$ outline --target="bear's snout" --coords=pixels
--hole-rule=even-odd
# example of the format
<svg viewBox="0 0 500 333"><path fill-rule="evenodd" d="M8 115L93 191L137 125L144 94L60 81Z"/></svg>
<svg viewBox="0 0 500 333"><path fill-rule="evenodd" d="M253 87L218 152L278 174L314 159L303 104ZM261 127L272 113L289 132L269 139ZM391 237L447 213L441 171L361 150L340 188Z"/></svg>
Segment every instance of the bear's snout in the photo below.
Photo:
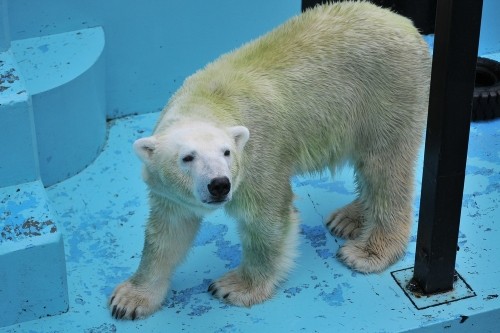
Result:
<svg viewBox="0 0 500 333"><path fill-rule="evenodd" d="M213 178L209 184L207 185L209 193L217 200L219 201L223 199L230 192L231 186L230 180L226 177L216 177L218 178Z"/></svg>

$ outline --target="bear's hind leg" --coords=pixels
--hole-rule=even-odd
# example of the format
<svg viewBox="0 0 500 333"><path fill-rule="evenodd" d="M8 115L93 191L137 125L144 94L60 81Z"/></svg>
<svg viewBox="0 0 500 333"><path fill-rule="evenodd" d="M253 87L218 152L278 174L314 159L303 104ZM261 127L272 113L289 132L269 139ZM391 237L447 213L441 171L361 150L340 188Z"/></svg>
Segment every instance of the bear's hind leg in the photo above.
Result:
<svg viewBox="0 0 500 333"><path fill-rule="evenodd" d="M296 241L298 233L298 220L296 210L290 204L290 214L279 220L269 219L269 214L261 219L242 221L240 225L240 232L242 240L243 254L242 262L238 268L229 272L211 284L208 289L214 296L230 304L241 306L251 306L271 298L278 284L283 281L291 267L296 253Z"/></svg>
<svg viewBox="0 0 500 333"><path fill-rule="evenodd" d="M355 239L360 235L362 227L364 223L364 219L363 204L359 198L349 204L341 208L334 212L326 219L325 224L331 234L346 239Z"/></svg>
<svg viewBox="0 0 500 333"><path fill-rule="evenodd" d="M414 174L413 165L414 161L412 151L395 149L387 154L370 154L360 163L356 164L356 174L360 199L353 202L363 206L358 212L363 211L364 219L359 219L358 223L363 225L359 229L359 234L356 238L347 240L337 253L337 257L351 268L364 273L379 272L385 269L403 256L409 239L412 219L412 198ZM348 207L347 211L354 206Z"/></svg>

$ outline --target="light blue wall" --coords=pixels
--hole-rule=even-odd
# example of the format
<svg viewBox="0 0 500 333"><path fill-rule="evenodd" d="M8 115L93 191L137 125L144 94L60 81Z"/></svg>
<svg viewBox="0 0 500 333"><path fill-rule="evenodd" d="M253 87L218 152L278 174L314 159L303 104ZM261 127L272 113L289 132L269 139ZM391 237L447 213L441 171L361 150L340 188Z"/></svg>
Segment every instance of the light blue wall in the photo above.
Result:
<svg viewBox="0 0 500 333"><path fill-rule="evenodd" d="M7 6L7 0L0 0L0 52L7 50L9 47L8 17Z"/></svg>
<svg viewBox="0 0 500 333"><path fill-rule="evenodd" d="M106 68L108 117L112 118L134 113L152 112L161 109L171 95L180 85L184 78L218 56L271 29L291 16L300 12L300 0L265 0L243 1L219 0L174 1L156 0L140 1L106 0L8 0L9 6L11 39L15 40L103 25L106 37Z"/></svg>
<svg viewBox="0 0 500 333"><path fill-rule="evenodd" d="M483 9L481 31L480 37L479 54L485 54L496 53L500 52L500 0L483 0Z"/></svg>
<svg viewBox="0 0 500 333"><path fill-rule="evenodd" d="M43 0L7 0L9 5L11 40L20 39L103 25L106 36L107 67L107 113L110 118L136 113L152 112L161 109L170 96L180 85L184 78L218 56L265 32L300 11L301 0L272 0L239 1L223 0L214 1L198 0L193 1L137 0ZM500 50L500 25L497 20L500 15L500 0L484 0L483 21L479 54L492 53Z"/></svg>

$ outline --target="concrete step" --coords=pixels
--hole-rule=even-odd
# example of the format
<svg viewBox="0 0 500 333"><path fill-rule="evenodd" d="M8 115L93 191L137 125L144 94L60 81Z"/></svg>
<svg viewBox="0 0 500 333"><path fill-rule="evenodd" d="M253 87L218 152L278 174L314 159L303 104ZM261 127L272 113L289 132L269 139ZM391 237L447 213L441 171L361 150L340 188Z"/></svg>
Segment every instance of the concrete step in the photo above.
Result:
<svg viewBox="0 0 500 333"><path fill-rule="evenodd" d="M39 174L38 169L35 135L30 95L29 95L21 72L12 52L9 50L4 52L0 52L0 162L0 187L36 180Z"/></svg>
<svg viewBox="0 0 500 333"><path fill-rule="evenodd" d="M106 138L105 94L104 77L104 34L102 28L98 27L41 37L10 41L10 48L0 53L0 157L0 327L62 313L68 310L68 296L65 255L62 237L57 225L58 220L50 206L45 187L77 174L95 159L100 152Z"/></svg>
<svg viewBox="0 0 500 333"><path fill-rule="evenodd" d="M27 87L30 93L34 95L48 91L70 82L76 79L90 69L100 58L104 48L104 30L100 27L95 27L62 33L11 41L11 49L24 75Z"/></svg>
<svg viewBox="0 0 500 333"><path fill-rule="evenodd" d="M0 188L0 313L0 327L62 313L68 310L68 298L65 257L62 236L55 223L56 218L50 206L45 189L40 180L22 184Z"/></svg>
<svg viewBox="0 0 500 333"><path fill-rule="evenodd" d="M26 91L31 96L41 179L46 187L75 175L81 171L95 159L103 147L106 137L105 67L103 54L105 42L103 29L99 27L85 29L39 37L11 41L11 52L25 81ZM15 98L12 94L6 97Z"/></svg>

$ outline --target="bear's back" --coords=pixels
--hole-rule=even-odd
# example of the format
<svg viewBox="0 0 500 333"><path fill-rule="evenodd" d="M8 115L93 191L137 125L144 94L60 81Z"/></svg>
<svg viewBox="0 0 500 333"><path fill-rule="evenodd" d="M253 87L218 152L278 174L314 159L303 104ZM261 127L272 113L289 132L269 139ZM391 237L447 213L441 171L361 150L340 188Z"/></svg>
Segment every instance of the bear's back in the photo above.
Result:
<svg viewBox="0 0 500 333"><path fill-rule="evenodd" d="M271 32L218 59L186 80L185 84L172 100L173 117L182 116L201 118L227 125L245 125L250 131L249 152L255 145L255 154L264 147L273 147L272 154L286 161L292 159L300 161L299 171L321 168L324 164L341 158L355 146L370 145L377 137L389 142L398 141L401 135L419 136L425 123L430 65L428 47L409 20L390 11L365 2L346 2L319 6L291 19Z"/></svg>

